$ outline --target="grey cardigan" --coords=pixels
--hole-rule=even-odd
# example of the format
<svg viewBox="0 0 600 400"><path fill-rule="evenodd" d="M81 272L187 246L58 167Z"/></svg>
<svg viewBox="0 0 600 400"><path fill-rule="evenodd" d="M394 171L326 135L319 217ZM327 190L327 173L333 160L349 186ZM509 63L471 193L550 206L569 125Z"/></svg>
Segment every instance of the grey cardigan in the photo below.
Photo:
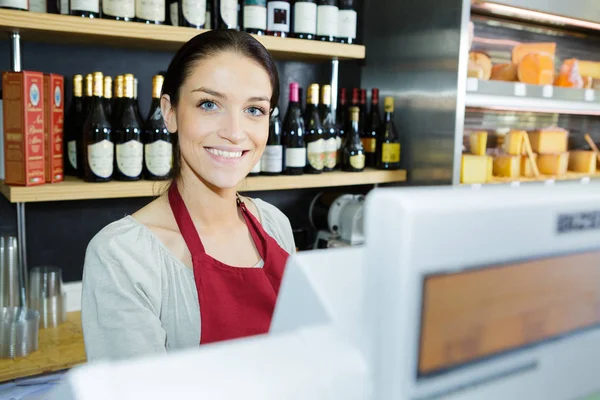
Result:
<svg viewBox="0 0 600 400"><path fill-rule="evenodd" d="M85 346L88 362L104 359L112 360L161 353L172 350L199 346L200 336L200 316L199 303L192 269L186 266L169 251L150 230L129 215L103 228L91 241L86 252L82 286L82 322ZM275 239L281 247L289 253L296 252L290 223L286 216L275 207L259 199L252 199L258 210L259 218L265 231Z"/></svg>

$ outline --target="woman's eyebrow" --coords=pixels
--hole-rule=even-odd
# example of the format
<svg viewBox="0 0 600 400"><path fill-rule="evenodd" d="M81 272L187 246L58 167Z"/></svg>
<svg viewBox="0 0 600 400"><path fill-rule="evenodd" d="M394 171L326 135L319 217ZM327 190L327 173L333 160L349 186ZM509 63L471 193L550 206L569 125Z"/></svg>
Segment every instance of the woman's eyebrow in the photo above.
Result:
<svg viewBox="0 0 600 400"><path fill-rule="evenodd" d="M195 89L194 89L190 92L203 92L207 94L209 94L222 99L226 99L226 96L223 94L214 90L209 89L204 87L200 87Z"/></svg>
<svg viewBox="0 0 600 400"><path fill-rule="evenodd" d="M270 102L270 98L269 98L265 96L253 96L255 97L251 97L247 100L250 102L252 102L261 101Z"/></svg>

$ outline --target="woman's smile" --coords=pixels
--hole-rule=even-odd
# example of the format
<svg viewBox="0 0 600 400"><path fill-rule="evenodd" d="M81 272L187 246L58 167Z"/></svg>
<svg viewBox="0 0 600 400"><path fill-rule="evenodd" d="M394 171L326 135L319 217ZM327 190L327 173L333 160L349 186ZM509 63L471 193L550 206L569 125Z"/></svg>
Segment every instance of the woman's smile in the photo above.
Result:
<svg viewBox="0 0 600 400"><path fill-rule="evenodd" d="M212 147L204 147L213 160L215 160L220 163L229 164L227 165L236 164L244 160L249 152L249 150L246 150L234 148Z"/></svg>

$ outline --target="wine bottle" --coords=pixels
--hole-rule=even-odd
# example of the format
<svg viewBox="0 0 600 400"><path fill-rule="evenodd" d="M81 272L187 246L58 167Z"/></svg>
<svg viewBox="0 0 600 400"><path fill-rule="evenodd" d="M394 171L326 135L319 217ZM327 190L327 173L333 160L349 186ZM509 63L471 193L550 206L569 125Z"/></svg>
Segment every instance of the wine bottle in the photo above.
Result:
<svg viewBox="0 0 600 400"><path fill-rule="evenodd" d="M357 13L354 7L354 0L339 0L338 27L338 41L342 43L351 44L356 44L357 24Z"/></svg>
<svg viewBox="0 0 600 400"><path fill-rule="evenodd" d="M366 97L367 99L366 93L366 89L360 89L360 99L359 108L360 130L362 132L364 132L366 127L366 118L367 112Z"/></svg>
<svg viewBox="0 0 600 400"><path fill-rule="evenodd" d="M236 0L213 0L211 29L238 29L238 4Z"/></svg>
<svg viewBox="0 0 600 400"><path fill-rule="evenodd" d="M360 139L361 133L359 130L359 108L355 106L350 108L351 120L351 130L347 133L347 137L342 150L342 170L349 172L360 172L364 170L365 164L365 159L364 150Z"/></svg>
<svg viewBox="0 0 600 400"><path fill-rule="evenodd" d="M71 176L78 176L77 143L78 139L80 140L82 132L83 106L83 76L78 74L73 77L73 96L70 107L65 120L64 150L65 158L65 174Z"/></svg>
<svg viewBox="0 0 600 400"><path fill-rule="evenodd" d="M19 10L23 10L25 11L29 10L29 5L28 0L0 0L0 8L9 9Z"/></svg>
<svg viewBox="0 0 600 400"><path fill-rule="evenodd" d="M246 32L259 35L263 35L266 33L267 25L267 4L266 0L243 0L243 30Z"/></svg>
<svg viewBox="0 0 600 400"><path fill-rule="evenodd" d="M317 24L317 7L316 0L296 0L294 4L293 36L297 38L311 40L316 38Z"/></svg>
<svg viewBox="0 0 600 400"><path fill-rule="evenodd" d="M323 41L335 42L337 35L338 15L339 9L337 0L319 0L317 12L317 39Z"/></svg>
<svg viewBox="0 0 600 400"><path fill-rule="evenodd" d="M133 21L135 17L135 0L102 0L102 17L108 19L118 20L125 21Z"/></svg>
<svg viewBox="0 0 600 400"><path fill-rule="evenodd" d="M284 37L288 36L290 31L291 9L289 0L268 0L267 5L267 34L275 36Z"/></svg>
<svg viewBox="0 0 600 400"><path fill-rule="evenodd" d="M142 121L144 120L141 115L140 108L139 110L138 93L138 79L134 77L134 89L133 93L134 99L134 108L137 114L139 120Z"/></svg>
<svg viewBox="0 0 600 400"><path fill-rule="evenodd" d="M394 97L384 97L384 121L379 130L377 148L377 168L382 169L393 170L400 169L401 165L401 138L395 125L393 120L394 106Z"/></svg>
<svg viewBox="0 0 600 400"><path fill-rule="evenodd" d="M339 103L336 112L336 125L338 130L337 145L337 154L336 167L339 168L341 167L341 149L346 136L347 128L347 122L345 122L349 120L348 114L347 97L347 93L346 88L342 88L340 91Z"/></svg>
<svg viewBox="0 0 600 400"><path fill-rule="evenodd" d="M181 0L168 0L168 23L173 26L179 26L180 22L179 13L180 6L179 8L179 1Z"/></svg>
<svg viewBox="0 0 600 400"><path fill-rule="evenodd" d="M304 113L305 136L305 140L307 147L307 164L305 170L306 173L318 174L323 171L325 156L325 142L322 124L320 119L318 110L319 100L319 84L311 84L307 90L307 101Z"/></svg>
<svg viewBox="0 0 600 400"><path fill-rule="evenodd" d="M89 18L100 18L100 0L70 0L70 14L76 16L84 17Z"/></svg>
<svg viewBox="0 0 600 400"><path fill-rule="evenodd" d="M114 146L112 139L112 131L111 126L105 115L102 96L103 94L103 75L100 71L93 74L93 95L90 104L89 112L83 127L83 143L82 168L85 180L89 182L103 182L111 180L113 172Z"/></svg>
<svg viewBox="0 0 600 400"><path fill-rule="evenodd" d="M331 108L331 85L324 85L322 89L321 96L320 115L322 122L324 134L324 163L323 172L329 172L335 169L337 161L337 152L338 130L336 125L335 116Z"/></svg>
<svg viewBox="0 0 600 400"><path fill-rule="evenodd" d="M362 141L365 152L366 162L366 166L371 167L375 167L377 163L376 151L377 147L377 138L381 123L381 119L379 107L379 91L376 87L372 89L371 104L371 109L367 119L366 128L363 132Z"/></svg>
<svg viewBox="0 0 600 400"><path fill-rule="evenodd" d="M136 0L135 7L135 11L136 21L148 24L164 24L166 17L166 5L165 0Z"/></svg>
<svg viewBox="0 0 600 400"><path fill-rule="evenodd" d="M269 126L269 135L267 143L261 159L261 172L265 175L280 175L283 169L283 157L282 134L282 125L279 114L279 108L276 106L271 114Z"/></svg>
<svg viewBox="0 0 600 400"><path fill-rule="evenodd" d="M134 89L134 76L126 73L124 77L125 87L124 106L121 112L120 118L115 127L114 141L116 146L115 169L115 179L123 181L134 181L140 179L143 168L143 147L141 135L142 129L142 124L138 114L135 108Z"/></svg>
<svg viewBox="0 0 600 400"><path fill-rule="evenodd" d="M94 83L92 74L87 74L85 77L84 86L83 109L79 135L77 139L77 161L79 178L85 179L85 171L84 166L85 162L84 153L84 149L85 145L83 137L83 126L87 119L91 111L94 95Z"/></svg>
<svg viewBox="0 0 600 400"><path fill-rule="evenodd" d="M111 122L113 107L113 99L112 92L113 94L112 82L112 78L109 76L104 76L104 94L103 98L106 118Z"/></svg>
<svg viewBox="0 0 600 400"><path fill-rule="evenodd" d="M31 12L48 13L47 0L29 0L29 6L28 10ZM2 1L0 0L0 4Z"/></svg>
<svg viewBox="0 0 600 400"><path fill-rule="evenodd" d="M205 21L206 21L205 25L205 29L212 29L213 24L212 26L213 16L212 18L213 13L212 9L213 5L213 1L207 0L206 15Z"/></svg>
<svg viewBox="0 0 600 400"><path fill-rule="evenodd" d="M299 84L294 82L290 84L289 98L289 102L284 121L284 135L285 157L284 155L285 174L292 175L301 175L306 165L306 150L304 138L305 129L299 99Z"/></svg>
<svg viewBox="0 0 600 400"><path fill-rule="evenodd" d="M304 113L304 109L303 104L304 106L304 101L303 88L299 86L298 89L298 99L299 105L301 112L302 116Z"/></svg>
<svg viewBox="0 0 600 400"><path fill-rule="evenodd" d="M121 111L123 107L124 95L124 79L123 75L119 75L115 78L115 82L114 89L115 97L112 109L112 116L110 120L114 127L118 121L120 117Z"/></svg>
<svg viewBox="0 0 600 400"><path fill-rule="evenodd" d="M204 29L206 24L206 0L179 0L179 4L178 6L179 14L178 21L180 26L190 27L198 29Z"/></svg>
<svg viewBox="0 0 600 400"><path fill-rule="evenodd" d="M173 153L172 136L166 127L161 110L160 101L162 87L164 80L163 75L155 75L152 81L152 99L149 112L144 127L143 141L144 145L144 178L150 180L165 180L170 178L172 172L173 162Z"/></svg>

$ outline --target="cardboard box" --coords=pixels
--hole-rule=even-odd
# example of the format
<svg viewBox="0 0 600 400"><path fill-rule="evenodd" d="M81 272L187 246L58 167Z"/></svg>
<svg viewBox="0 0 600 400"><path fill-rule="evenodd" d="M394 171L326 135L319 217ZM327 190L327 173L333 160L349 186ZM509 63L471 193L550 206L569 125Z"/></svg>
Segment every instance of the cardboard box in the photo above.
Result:
<svg viewBox="0 0 600 400"><path fill-rule="evenodd" d="M3 98L5 170L5 183L11 185L31 186L45 183L44 109L44 78L41 72L22 71L24 72L4 72L2 76Z"/></svg>
<svg viewBox="0 0 600 400"><path fill-rule="evenodd" d="M56 74L44 74L44 105L45 127L45 179L46 183L54 183L64 181L63 150L64 105L64 77Z"/></svg>

